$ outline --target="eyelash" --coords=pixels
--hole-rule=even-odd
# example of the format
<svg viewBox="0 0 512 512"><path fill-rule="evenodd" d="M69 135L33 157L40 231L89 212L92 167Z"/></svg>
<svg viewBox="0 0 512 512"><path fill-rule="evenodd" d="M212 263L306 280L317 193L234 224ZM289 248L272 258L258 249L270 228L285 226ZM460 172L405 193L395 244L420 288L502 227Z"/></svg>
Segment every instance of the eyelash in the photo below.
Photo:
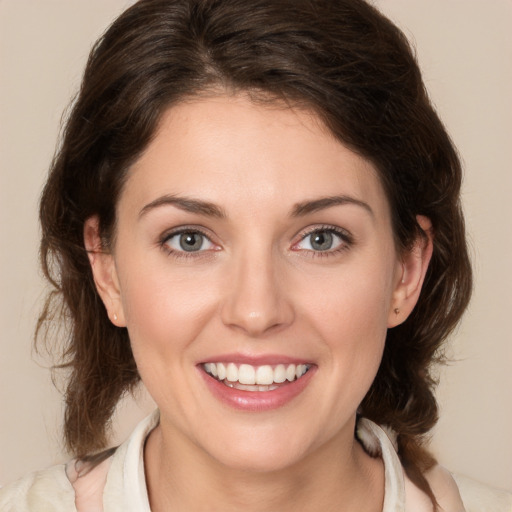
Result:
<svg viewBox="0 0 512 512"><path fill-rule="evenodd" d="M164 233L159 240L159 245L168 255L178 259L195 258L205 256L208 251L203 250L193 251L182 251L171 248L168 243L172 238L177 237L183 234L200 235L212 244L216 245L211 241L211 237L202 230L196 227L189 227L185 226L180 228Z"/></svg>
<svg viewBox="0 0 512 512"><path fill-rule="evenodd" d="M308 249L303 250L311 253L311 257L327 257L335 255L350 249L354 242L352 235L344 229L329 225L313 226L300 235L300 240L292 245L292 250L314 233L329 233L340 239L341 243L340 247L333 249L328 249L324 251ZM211 251L206 250L190 251L182 251L171 248L168 243L172 238L177 237L183 234L200 235L213 245L215 245L208 234L204 231L196 227L189 227L185 226L165 233L159 239L159 246L169 255L178 259L203 257ZM298 252L302 249L294 249Z"/></svg>
<svg viewBox="0 0 512 512"><path fill-rule="evenodd" d="M305 250L311 253L311 257L319 258L335 256L350 249L354 243L354 238L348 231L331 225L322 225L320 226L315 226L310 228L300 235L300 240L293 245L292 249L302 242L308 237L316 233L330 233L340 239L341 243L340 247L333 249L328 249L324 251Z"/></svg>

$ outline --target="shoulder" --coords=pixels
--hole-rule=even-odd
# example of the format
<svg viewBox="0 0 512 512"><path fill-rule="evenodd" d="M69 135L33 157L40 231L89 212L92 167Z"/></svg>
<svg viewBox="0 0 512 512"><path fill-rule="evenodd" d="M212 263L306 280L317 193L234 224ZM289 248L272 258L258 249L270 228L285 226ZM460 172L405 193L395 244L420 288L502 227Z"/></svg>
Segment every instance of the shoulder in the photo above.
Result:
<svg viewBox="0 0 512 512"><path fill-rule="evenodd" d="M501 489L497 489L469 478L459 475L453 475L459 489L467 512L512 512L512 493Z"/></svg>
<svg viewBox="0 0 512 512"><path fill-rule="evenodd" d="M97 464L73 460L67 465L67 474L74 490L76 507L80 510L86 511L95 510L101 510L102 508L104 489L111 465L113 456L112 454L105 459Z"/></svg>
<svg viewBox="0 0 512 512"><path fill-rule="evenodd" d="M440 512L466 512L460 495L458 487L450 472L441 466L437 464L424 475L427 480L438 503ZM428 496L422 491L405 475L406 512L432 512L433 508L432 504Z"/></svg>
<svg viewBox="0 0 512 512"><path fill-rule="evenodd" d="M82 510L98 510L96 505L102 501L114 504L117 511L120 502L130 505L123 510L150 511L144 477L143 448L147 435L159 423L159 411L156 410L136 427L129 439L98 464L93 464L91 468L89 463L77 463L74 459L67 464L56 465L45 470L32 473L15 482L0 488L0 512L77 512L75 501Z"/></svg>
<svg viewBox="0 0 512 512"><path fill-rule="evenodd" d="M439 505L444 512L464 512L465 509L462 500L458 487L451 473L446 469L440 465L436 465L424 474L437 500Z"/></svg>
<svg viewBox="0 0 512 512"><path fill-rule="evenodd" d="M471 479L458 475L454 475L441 466L437 465L427 472L425 475L441 508L441 512L512 512L512 494L506 491L497 489Z"/></svg>
<svg viewBox="0 0 512 512"><path fill-rule="evenodd" d="M17 481L0 488L0 511L5 512L75 512L74 493L72 486L66 475L66 466L64 464L54 466L44 470L31 473Z"/></svg>

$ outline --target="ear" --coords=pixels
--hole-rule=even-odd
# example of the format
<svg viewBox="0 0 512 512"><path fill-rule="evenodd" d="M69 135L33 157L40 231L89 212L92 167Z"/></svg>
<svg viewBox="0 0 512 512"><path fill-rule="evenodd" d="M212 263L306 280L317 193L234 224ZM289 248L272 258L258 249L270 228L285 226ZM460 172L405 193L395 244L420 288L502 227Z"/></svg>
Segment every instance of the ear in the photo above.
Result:
<svg viewBox="0 0 512 512"><path fill-rule="evenodd" d="M111 322L118 327L126 327L125 317L122 305L120 289L114 258L112 254L104 249L101 238L99 228L99 220L98 216L92 216L85 221L84 226L84 244L87 251L96 288L104 304Z"/></svg>
<svg viewBox="0 0 512 512"><path fill-rule="evenodd" d="M401 261L397 265L397 269L395 281L395 286L392 298L390 310L388 316L388 328L394 327L404 322L413 310L418 300L432 254L433 248L433 233L430 219L424 216L417 216L416 218L419 225L424 232L424 236L418 236L414 243L413 247L403 253Z"/></svg>

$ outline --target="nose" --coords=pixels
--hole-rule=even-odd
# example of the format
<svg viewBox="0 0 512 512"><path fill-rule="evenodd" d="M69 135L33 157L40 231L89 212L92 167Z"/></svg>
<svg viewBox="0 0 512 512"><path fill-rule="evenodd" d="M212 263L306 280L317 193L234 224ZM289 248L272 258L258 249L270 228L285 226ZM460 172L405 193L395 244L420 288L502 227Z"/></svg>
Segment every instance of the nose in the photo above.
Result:
<svg viewBox="0 0 512 512"><path fill-rule="evenodd" d="M281 271L271 254L261 254L243 255L232 263L225 289L226 293L222 306L221 316L223 323L231 328L241 330L251 337L260 337L271 331L276 332L291 324L294 319L294 310L286 290L287 286L285 273Z"/></svg>

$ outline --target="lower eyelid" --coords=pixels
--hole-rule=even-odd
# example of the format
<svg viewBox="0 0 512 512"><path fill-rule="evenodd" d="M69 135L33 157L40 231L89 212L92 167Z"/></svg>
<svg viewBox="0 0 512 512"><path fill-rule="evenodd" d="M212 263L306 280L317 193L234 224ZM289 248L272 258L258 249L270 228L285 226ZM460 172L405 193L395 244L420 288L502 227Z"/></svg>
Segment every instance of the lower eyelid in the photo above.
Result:
<svg viewBox="0 0 512 512"><path fill-rule="evenodd" d="M159 241L159 245L168 252L172 252L176 253L193 255L202 253L213 249L217 247L215 243L210 239L212 238L202 231L196 228L190 228L188 229L179 229L173 232L169 232L161 236ZM208 243L210 247L205 249L201 249L196 251L186 251L182 249L173 247L168 243L173 239L177 239L183 234L192 234L201 235Z"/></svg>
<svg viewBox="0 0 512 512"><path fill-rule="evenodd" d="M323 232L329 232L334 236L339 239L339 246L333 249L329 249L324 251L316 251L313 249L304 249L318 253L332 253L345 248L352 245L353 241L352 236L348 233L344 231L339 230L329 226L319 227L311 230L303 234L298 242L294 243L292 247L296 247L302 242L308 238L316 233Z"/></svg>

